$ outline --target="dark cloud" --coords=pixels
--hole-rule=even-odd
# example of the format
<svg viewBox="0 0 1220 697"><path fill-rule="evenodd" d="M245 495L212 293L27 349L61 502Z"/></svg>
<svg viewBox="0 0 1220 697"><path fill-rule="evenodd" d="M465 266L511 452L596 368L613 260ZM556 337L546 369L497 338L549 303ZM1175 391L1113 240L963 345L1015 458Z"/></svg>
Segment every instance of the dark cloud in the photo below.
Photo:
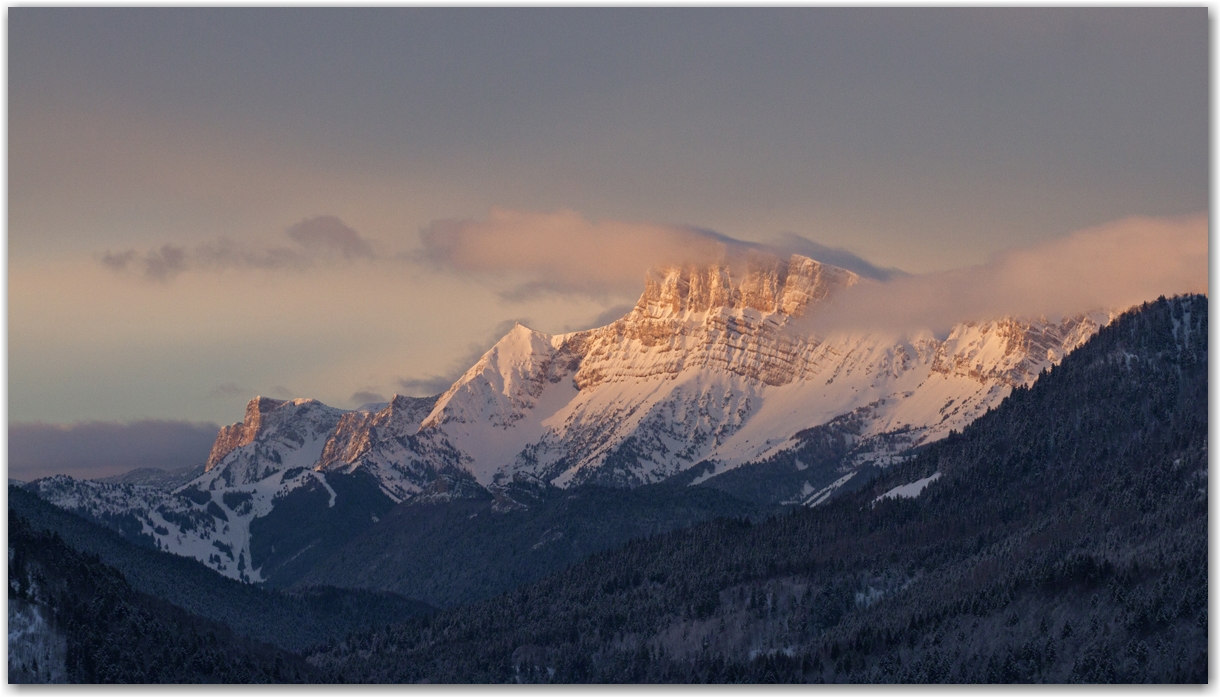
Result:
<svg viewBox="0 0 1220 697"><path fill-rule="evenodd" d="M852 271L862 277L882 281L909 275L900 269L878 267L864 259L844 249L826 246L790 232L779 234L773 244L778 251L788 254L799 254L821 262Z"/></svg>
<svg viewBox="0 0 1220 697"><path fill-rule="evenodd" d="M135 260L137 255L134 249L117 253L108 251L102 255L100 260L103 265L115 271L125 271Z"/></svg>
<svg viewBox="0 0 1220 697"><path fill-rule="evenodd" d="M308 219L289 227L285 232L294 246L255 247L222 237L190 248L168 244L140 253L133 249L104 253L99 257L100 264L116 272L137 271L150 280L165 282L188 270L207 269L306 269L329 260L375 260L376 255L370 243L335 216L324 215Z"/></svg>
<svg viewBox="0 0 1220 697"><path fill-rule="evenodd" d="M307 249L318 249L342 255L345 259L362 258L373 258L374 254L371 245L355 231L343 223L339 218L329 215L322 215L300 222L288 228L287 233L290 238Z"/></svg>
<svg viewBox="0 0 1220 697"><path fill-rule="evenodd" d="M144 257L144 274L150 278L160 281L167 281L186 270L187 266L186 261L187 253L186 248L170 244L166 244L156 250L151 251Z"/></svg>
<svg viewBox="0 0 1220 697"><path fill-rule="evenodd" d="M62 425L33 422L16 422L9 425L9 477L26 481L56 474L66 474L79 478L95 478L120 474L136 468L149 467L170 470L204 463L220 428L216 424L161 420L143 420L127 423L93 421Z"/></svg>
<svg viewBox="0 0 1220 697"><path fill-rule="evenodd" d="M252 391L245 388L232 382L226 382L214 388L209 394L210 397L232 397L252 394Z"/></svg>
<svg viewBox="0 0 1220 697"><path fill-rule="evenodd" d="M437 395L444 392L468 370L478 362L485 353L518 324L529 326L530 322L527 318L505 320L499 323L486 335L487 339L483 342L470 344L464 354L452 362L448 371L443 374L435 374L425 377L399 378L396 382L405 395L420 397Z"/></svg>
<svg viewBox="0 0 1220 697"><path fill-rule="evenodd" d="M382 394L370 391L358 391L351 396L349 401L358 406L362 406L368 404L377 404L384 403L388 401Z"/></svg>
<svg viewBox="0 0 1220 697"><path fill-rule="evenodd" d="M159 248L150 250L142 255L131 249L120 252L108 251L99 258L102 265L116 272L123 272L129 270L137 270L150 280L166 282L186 270L188 253L186 248L166 243Z"/></svg>
<svg viewBox="0 0 1220 697"><path fill-rule="evenodd" d="M445 392L462 373L458 373L456 376L446 375L435 375L424 378L401 378L397 380L397 384L403 391L403 395L421 397L436 395Z"/></svg>

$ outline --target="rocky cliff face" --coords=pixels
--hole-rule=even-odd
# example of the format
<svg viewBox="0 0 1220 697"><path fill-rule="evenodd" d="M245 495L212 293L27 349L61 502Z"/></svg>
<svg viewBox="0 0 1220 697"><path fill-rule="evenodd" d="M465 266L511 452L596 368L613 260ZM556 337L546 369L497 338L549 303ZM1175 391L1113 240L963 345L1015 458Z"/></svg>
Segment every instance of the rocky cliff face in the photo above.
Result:
<svg viewBox="0 0 1220 697"><path fill-rule="evenodd" d="M211 487L250 484L261 480L273 473L296 467L312 468L316 464L326 442L345 412L312 399L301 399L285 401L256 397L248 404L244 422L222 428L203 475Z"/></svg>
<svg viewBox="0 0 1220 697"><path fill-rule="evenodd" d="M687 369L723 370L770 385L786 384L803 371L802 360L811 345L805 338L781 332L791 318L804 315L806 310L859 281L857 275L795 254L787 261L752 258L742 274L736 275L728 265L667 268L649 276L644 293L630 314L606 327L564 336L562 343L571 354L581 356L580 367L574 378L577 388L585 392L607 382L645 379L660 374L675 375Z"/></svg>
<svg viewBox="0 0 1220 697"><path fill-rule="evenodd" d="M256 397L248 403L243 422L223 427L220 432L205 464L205 471L211 470L230 453L240 447L248 445L258 436L266 414L283 405L284 401L261 397Z"/></svg>
<svg viewBox="0 0 1220 697"><path fill-rule="evenodd" d="M1030 322L1009 318L979 324L968 322L956 326L947 339L938 349L931 369L938 374L963 376L982 382L995 381L1010 387L1027 384L1043 369L1059 362L1066 354L1081 345L1109 320L1109 312L1065 318L1058 325L1047 321Z"/></svg>

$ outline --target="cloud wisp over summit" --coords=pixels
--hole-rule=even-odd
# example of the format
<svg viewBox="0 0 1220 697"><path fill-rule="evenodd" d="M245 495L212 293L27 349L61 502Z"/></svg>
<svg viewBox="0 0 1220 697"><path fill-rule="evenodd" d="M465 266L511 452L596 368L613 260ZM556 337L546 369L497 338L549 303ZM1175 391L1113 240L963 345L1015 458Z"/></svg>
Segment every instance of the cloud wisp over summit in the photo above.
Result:
<svg viewBox="0 0 1220 697"><path fill-rule="evenodd" d="M435 221L421 231L422 252L412 258L449 271L495 280L505 286L499 295L506 300L519 301L547 293L573 293L600 299L637 295L649 268L678 264L704 264L749 253L802 254L855 272L864 277L883 280L904 274L896 269L880 268L849 251L816 243L793 233L782 234L768 244L745 241L697 226L613 220L589 220L576 211L535 212L496 208L484 219L448 219Z"/></svg>
<svg viewBox="0 0 1220 697"><path fill-rule="evenodd" d="M887 282L862 283L837 297L832 304L809 319L807 326L818 333L843 329L906 332L928 329L943 334L955 323L970 320L980 321L1005 316L1054 318L1098 309L1121 310L1162 295L1208 292L1208 217L1204 214L1166 218L1132 217L1075 232L1059 238L1000 253L986 264L942 272L895 278Z"/></svg>
<svg viewBox="0 0 1220 697"><path fill-rule="evenodd" d="M167 282L186 271L208 269L309 269L322 262L337 261L373 260L378 257L371 243L334 215L319 215L289 226L285 232L292 244L288 246L257 246L222 238L191 247L168 243L142 253L134 249L104 252L99 259L102 265L116 272L135 272L152 281Z"/></svg>
<svg viewBox="0 0 1220 697"><path fill-rule="evenodd" d="M823 245L790 232L779 235L768 244L747 242L696 227L606 220L592 221L573 211L543 213L495 209L485 220L442 220L422 231L423 260L445 270L495 280L502 286L501 298L514 302L544 293L577 294L598 298L635 297L649 268L682 263L707 263L752 253L799 254L856 272L865 280L807 322L812 330L822 332L840 328L905 332L927 329L941 333L957 322L1002 316L1055 317L1096 309L1122 309L1163 294L1207 291L1207 214L1170 217L1131 217L997 254L986 264L918 275L876 265L844 249Z"/></svg>
<svg viewBox="0 0 1220 697"><path fill-rule="evenodd" d="M751 245L698 227L610 220L591 221L571 209L545 213L496 208L484 220L450 219L433 222L419 233L423 247L420 260L451 271L496 279L510 286L500 294L506 299L519 300L545 293L574 293L599 298L639 292L648 269L658 265L716 260L729 249Z"/></svg>

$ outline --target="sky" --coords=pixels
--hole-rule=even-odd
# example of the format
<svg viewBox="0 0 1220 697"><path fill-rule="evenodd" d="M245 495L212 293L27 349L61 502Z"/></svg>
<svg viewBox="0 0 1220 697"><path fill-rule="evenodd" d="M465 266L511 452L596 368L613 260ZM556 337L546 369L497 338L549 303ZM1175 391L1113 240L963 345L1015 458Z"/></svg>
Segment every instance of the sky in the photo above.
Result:
<svg viewBox="0 0 1220 697"><path fill-rule="evenodd" d="M101 456L99 440L157 442L152 433L198 433L239 420L251 396L313 397L343 409L401 394L438 394L517 320L546 333L588 328L617 318L638 298L647 267L729 245L768 245L852 268L887 293L927 299L919 319L934 324L960 312L1067 311L1071 303L1121 303L1144 292L1205 290L1209 159L1208 9L444 9L16 8L8 10L8 413L13 444L57 436L109 474L156 459L143 451ZM197 444L163 449L166 466L186 466L207 457ZM880 316L887 304L864 294L839 316Z"/></svg>

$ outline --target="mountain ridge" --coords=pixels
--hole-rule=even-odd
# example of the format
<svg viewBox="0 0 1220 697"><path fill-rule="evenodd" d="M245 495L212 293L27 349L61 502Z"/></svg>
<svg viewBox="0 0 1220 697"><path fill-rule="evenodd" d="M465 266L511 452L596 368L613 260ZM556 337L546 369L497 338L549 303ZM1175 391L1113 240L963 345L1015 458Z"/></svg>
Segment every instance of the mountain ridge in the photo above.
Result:
<svg viewBox="0 0 1220 697"><path fill-rule="evenodd" d="M855 274L797 255L784 258L757 255L705 266L674 266L651 271L639 300L627 315L603 327L551 336L517 324L444 393L430 398L395 397L367 410L339 410L312 399L251 399L242 422L221 428L203 474L171 493L135 488L123 490L57 479L33 485L55 503L125 526L161 548L194 557L232 578L267 581L255 563L254 524L294 497L317 499L346 530L376 523L377 513L359 523L338 490L355 491L370 511L413 499L436 501L472 495L494 497L502 511L531 505L513 498L512 481L533 479L563 488L592 484L633 488L683 475L688 485L711 485L733 496L738 484L759 504L822 503L906 457L904 453L964 427L1093 335L1114 313L1094 312L1063 319L962 321L942 341L926 332L902 337L854 332L809 335L799 323L862 281ZM803 434L820 427L834 431L842 447L818 449ZM380 495L344 479L361 472L372 476Z"/></svg>

